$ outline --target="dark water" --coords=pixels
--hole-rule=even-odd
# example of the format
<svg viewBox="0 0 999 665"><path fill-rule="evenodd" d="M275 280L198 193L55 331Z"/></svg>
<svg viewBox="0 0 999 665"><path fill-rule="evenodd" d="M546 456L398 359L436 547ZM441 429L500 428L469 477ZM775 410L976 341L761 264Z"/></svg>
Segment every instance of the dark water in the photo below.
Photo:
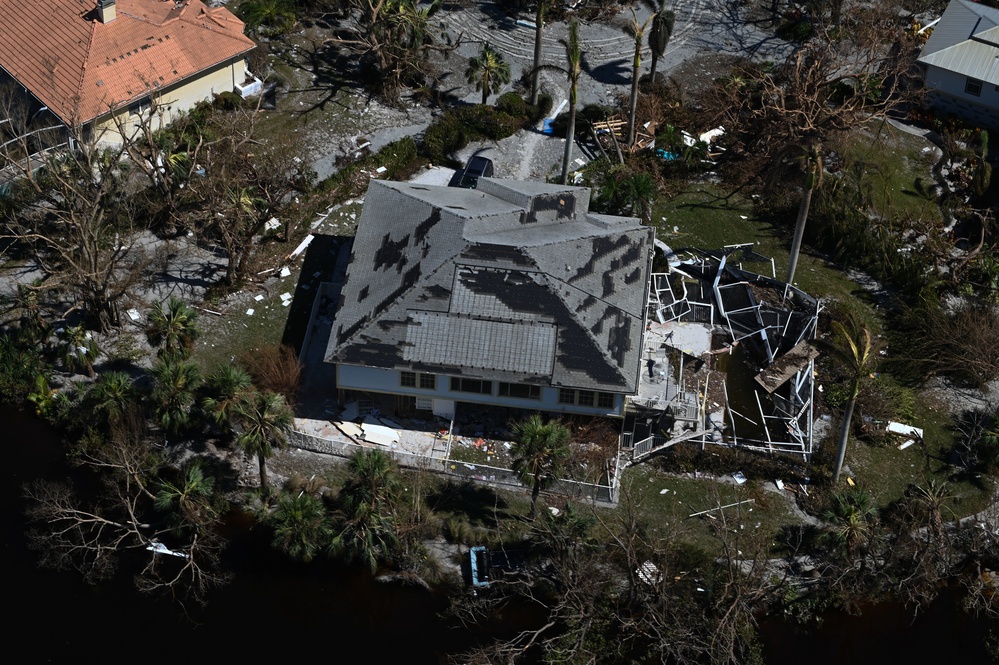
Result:
<svg viewBox="0 0 999 665"><path fill-rule="evenodd" d="M173 601L137 594L126 574L101 586L87 586L72 574L38 570L25 546L20 487L27 479L64 476L58 436L28 415L2 409L7 457L2 467L4 499L3 583L5 648L18 662L35 663L101 660L105 662L166 663L243 660L252 664L267 659L340 663L431 664L467 645L472 636L450 630L437 616L445 601L421 589L377 582L362 571L351 571L329 564L296 567L270 550L259 531L248 530L235 540L228 554L237 576L231 585L212 593L207 609L192 607L185 612ZM989 662L983 643L988 627L983 621L970 621L955 609L955 598L944 598L913 623L911 614L894 605L870 608L858 617L839 614L827 616L820 629L805 632L780 621L763 621L764 659L770 665L812 665L865 663L918 665L923 663L972 665Z"/></svg>
<svg viewBox="0 0 999 665"><path fill-rule="evenodd" d="M20 488L27 479L64 476L58 436L28 415L0 409L8 458L3 466L4 516L3 583L5 651L18 655L16 662L63 663L82 658L86 663L98 656L105 662L169 663L202 662L211 657L255 663L267 658L343 663L437 663L444 650L460 641L436 616L444 601L419 588L380 583L363 571L352 571L331 565L295 566L271 551L259 532L249 531L235 540L228 553L237 576L229 586L212 593L208 608L188 607L186 611L170 600L136 593L127 574L98 587L82 583L75 575L37 569L25 543Z"/></svg>

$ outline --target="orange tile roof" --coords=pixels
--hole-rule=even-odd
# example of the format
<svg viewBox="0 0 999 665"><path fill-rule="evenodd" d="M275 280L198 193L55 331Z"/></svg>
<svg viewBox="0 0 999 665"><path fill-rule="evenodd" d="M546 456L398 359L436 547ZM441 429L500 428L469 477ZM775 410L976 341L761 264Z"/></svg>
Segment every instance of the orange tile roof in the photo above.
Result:
<svg viewBox="0 0 999 665"><path fill-rule="evenodd" d="M199 0L116 0L116 19L105 24L97 19L96 0L0 0L0 66L67 124L83 124L129 102L143 98L156 89L174 84L251 50L255 44L243 34L243 23L225 8L209 8Z"/></svg>

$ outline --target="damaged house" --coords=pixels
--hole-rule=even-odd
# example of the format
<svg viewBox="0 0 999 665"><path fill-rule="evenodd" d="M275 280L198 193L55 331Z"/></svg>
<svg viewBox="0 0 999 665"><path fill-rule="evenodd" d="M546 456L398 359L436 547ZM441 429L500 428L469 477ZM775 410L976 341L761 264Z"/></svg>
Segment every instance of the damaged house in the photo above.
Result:
<svg viewBox="0 0 999 665"><path fill-rule="evenodd" d="M482 177L475 190L373 180L368 189L325 358L335 365L341 403L373 393L389 396L397 412L421 412L453 419L456 409L484 405L557 413L623 417L627 400L639 391L647 292L653 248L653 230L636 219L589 213L590 189Z"/></svg>
<svg viewBox="0 0 999 665"><path fill-rule="evenodd" d="M456 411L487 406L562 414L578 414L622 419L623 447L635 462L683 440L810 456L812 451L814 340L820 306L814 298L774 278L744 270L741 264L766 261L747 245L716 251L691 250L683 261L635 219L589 213L587 188L483 178L475 190L381 181L370 182L324 360L335 365L340 403L391 403L397 413L454 418ZM657 245L670 256L668 272L652 273L653 251Z"/></svg>
<svg viewBox="0 0 999 665"><path fill-rule="evenodd" d="M812 450L814 363L818 353L813 344L820 307L818 300L779 280L742 269L742 262L770 261L752 251L752 245L733 246L719 251L692 250L684 261L659 241L655 242L670 257L668 273L653 273L650 280L648 322L644 343L645 367L637 396L632 399L625 428L625 437L635 461L682 441L742 446L752 449L809 456Z"/></svg>

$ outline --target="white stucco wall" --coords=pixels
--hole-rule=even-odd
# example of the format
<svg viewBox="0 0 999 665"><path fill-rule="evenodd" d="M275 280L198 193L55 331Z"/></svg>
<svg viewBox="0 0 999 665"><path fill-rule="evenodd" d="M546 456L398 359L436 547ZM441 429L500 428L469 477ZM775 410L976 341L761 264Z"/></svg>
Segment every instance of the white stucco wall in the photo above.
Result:
<svg viewBox="0 0 999 665"><path fill-rule="evenodd" d="M965 92L968 77L929 64L926 71L925 85L930 91L929 99L935 107L962 118L975 125L995 128L999 126L999 91L996 84L983 81L981 95L976 97Z"/></svg>
<svg viewBox="0 0 999 665"><path fill-rule="evenodd" d="M558 403L559 389L550 387L542 387L540 400L501 397L497 394L499 386L498 380L492 383L492 395L477 394L450 390L450 377L446 375L436 375L436 389L432 390L422 389L418 387L403 387L400 383L400 371L347 365L337 365L337 386L341 389L452 400L468 403L478 403L524 409L558 413L569 413L611 417L621 417L623 409L623 395L615 394L613 409L562 404Z"/></svg>
<svg viewBox="0 0 999 665"><path fill-rule="evenodd" d="M186 82L160 90L151 92L150 97L156 100L158 110L153 114L151 125L154 130L158 130L169 124L180 114L189 110L199 102L210 99L215 94L234 91L236 84L242 84L246 76L245 59L241 56L228 63L223 63ZM122 139L117 130L118 123L124 126L126 134L135 133L141 122L139 115L131 115L128 105L94 122L96 130L100 142L110 144L120 144ZM149 117L149 110L144 114Z"/></svg>

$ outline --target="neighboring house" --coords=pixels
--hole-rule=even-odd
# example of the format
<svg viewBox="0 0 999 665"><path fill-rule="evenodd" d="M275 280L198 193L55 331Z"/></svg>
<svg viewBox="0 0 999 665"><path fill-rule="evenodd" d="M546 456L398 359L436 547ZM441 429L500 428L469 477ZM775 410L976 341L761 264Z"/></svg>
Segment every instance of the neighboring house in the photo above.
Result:
<svg viewBox="0 0 999 665"><path fill-rule="evenodd" d="M120 142L119 125L130 134L155 100L154 129L171 121L175 115L218 93L236 90L248 80L244 56L256 45L243 34L243 23L225 8L210 8L198 0L0 0L0 81L5 73L27 92L37 110L49 110L62 125L81 129L104 142Z"/></svg>
<svg viewBox="0 0 999 665"><path fill-rule="evenodd" d="M403 411L422 410L453 417L456 403L485 404L551 412L622 417L626 397L637 393L642 363L642 347L654 232L636 219L588 213L590 189L483 177L475 190L373 180L368 188L325 360L337 366L337 387L346 393L382 393L396 396L396 409Z"/></svg>
<svg viewBox="0 0 999 665"><path fill-rule="evenodd" d="M924 46L919 60L925 67L925 85L930 91L930 101L938 108L962 118L980 127L999 128L999 10L965 0L952 0Z"/></svg>

